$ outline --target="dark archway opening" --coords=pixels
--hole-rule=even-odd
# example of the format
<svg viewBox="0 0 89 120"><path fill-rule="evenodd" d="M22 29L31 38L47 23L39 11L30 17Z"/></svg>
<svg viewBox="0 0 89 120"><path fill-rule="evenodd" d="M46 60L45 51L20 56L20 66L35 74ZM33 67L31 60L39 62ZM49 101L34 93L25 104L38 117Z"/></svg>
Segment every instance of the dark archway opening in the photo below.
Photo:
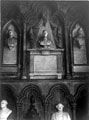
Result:
<svg viewBox="0 0 89 120"><path fill-rule="evenodd" d="M77 107L76 111L77 117L76 115L77 119L78 120L87 120L88 110L88 90L86 89L84 90L82 90L78 99L77 100Z"/></svg>

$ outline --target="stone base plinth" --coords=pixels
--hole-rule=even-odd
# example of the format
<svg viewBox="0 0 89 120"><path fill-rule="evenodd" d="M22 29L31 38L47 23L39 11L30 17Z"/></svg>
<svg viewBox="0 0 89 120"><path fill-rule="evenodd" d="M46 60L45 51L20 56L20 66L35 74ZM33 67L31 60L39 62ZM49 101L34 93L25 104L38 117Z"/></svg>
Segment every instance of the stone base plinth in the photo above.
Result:
<svg viewBox="0 0 89 120"><path fill-rule="evenodd" d="M43 50L43 49L38 50L34 50L30 49L32 50L27 50L27 51L29 55L29 75L30 79L62 79L63 73L63 49L59 49L53 50L55 49L51 50L53 49L49 50L50 49L46 50L47 49Z"/></svg>

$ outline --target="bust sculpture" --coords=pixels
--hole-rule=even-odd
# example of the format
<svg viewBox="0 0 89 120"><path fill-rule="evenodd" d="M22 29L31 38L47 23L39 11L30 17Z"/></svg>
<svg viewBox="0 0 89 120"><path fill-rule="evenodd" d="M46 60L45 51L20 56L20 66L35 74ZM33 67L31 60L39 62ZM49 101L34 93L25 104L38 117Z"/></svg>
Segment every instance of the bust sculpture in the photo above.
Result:
<svg viewBox="0 0 89 120"><path fill-rule="evenodd" d="M58 108L58 112L54 113L53 114L51 120L71 120L69 113L63 111L64 105L60 103L57 105L56 106L57 110Z"/></svg>
<svg viewBox="0 0 89 120"><path fill-rule="evenodd" d="M42 35L41 41L39 41L41 47L46 48L50 48L51 42L52 41L48 40L47 36L48 38L48 32L45 30L43 30Z"/></svg>
<svg viewBox="0 0 89 120"><path fill-rule="evenodd" d="M0 116L0 120L7 120L10 115L12 113L12 109L11 111L8 107L7 109L8 102L6 100L2 100L1 103Z"/></svg>
<svg viewBox="0 0 89 120"><path fill-rule="evenodd" d="M17 38L18 38L16 30L14 26L15 25L10 24L8 27L7 34L7 38L6 39L8 48L11 50L13 50L17 45Z"/></svg>

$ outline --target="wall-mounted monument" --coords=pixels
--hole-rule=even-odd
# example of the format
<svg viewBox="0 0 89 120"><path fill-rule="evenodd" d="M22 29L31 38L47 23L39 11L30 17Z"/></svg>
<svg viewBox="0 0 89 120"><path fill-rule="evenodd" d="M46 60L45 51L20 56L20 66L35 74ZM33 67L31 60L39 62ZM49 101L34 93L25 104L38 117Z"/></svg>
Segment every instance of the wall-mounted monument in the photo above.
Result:
<svg viewBox="0 0 89 120"><path fill-rule="evenodd" d="M88 56L87 45L87 37L86 32L83 26L80 22L77 22L73 24L71 28L72 28L71 31L71 46L72 50L71 48L72 54L71 53L72 63L72 69L74 74L81 73L82 74L89 71L88 61L87 54Z"/></svg>
<svg viewBox="0 0 89 120"><path fill-rule="evenodd" d="M46 6L48 5L44 5L42 9L42 11L37 13L38 16L35 22L36 23L30 24L30 20L29 22L29 26L26 25L26 45L27 61L28 59L27 66L28 73L29 75L27 76L31 78L29 79L56 79L62 79L64 73L63 62L64 47L63 45L64 41L63 36L64 36L63 27L63 20L56 11L53 16L52 13L52 11Z"/></svg>

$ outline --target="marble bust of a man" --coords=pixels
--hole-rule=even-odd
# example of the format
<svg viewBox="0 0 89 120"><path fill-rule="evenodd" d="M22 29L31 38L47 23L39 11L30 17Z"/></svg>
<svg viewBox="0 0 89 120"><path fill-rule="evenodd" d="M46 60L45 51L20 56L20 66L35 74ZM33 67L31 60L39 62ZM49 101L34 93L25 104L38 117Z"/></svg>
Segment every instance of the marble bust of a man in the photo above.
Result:
<svg viewBox="0 0 89 120"><path fill-rule="evenodd" d="M60 103L57 105L56 106L57 110L58 108L58 112L53 113L51 120L71 120L69 113L63 111L64 105Z"/></svg>
<svg viewBox="0 0 89 120"><path fill-rule="evenodd" d="M6 100L2 100L1 103L0 116L0 120L7 120L10 115L12 113L12 109L11 111L8 107L7 109L8 102Z"/></svg>
<svg viewBox="0 0 89 120"><path fill-rule="evenodd" d="M50 48L51 42L52 41L48 40L48 32L45 30L43 30L42 35L41 41L39 41L41 47L46 48Z"/></svg>

